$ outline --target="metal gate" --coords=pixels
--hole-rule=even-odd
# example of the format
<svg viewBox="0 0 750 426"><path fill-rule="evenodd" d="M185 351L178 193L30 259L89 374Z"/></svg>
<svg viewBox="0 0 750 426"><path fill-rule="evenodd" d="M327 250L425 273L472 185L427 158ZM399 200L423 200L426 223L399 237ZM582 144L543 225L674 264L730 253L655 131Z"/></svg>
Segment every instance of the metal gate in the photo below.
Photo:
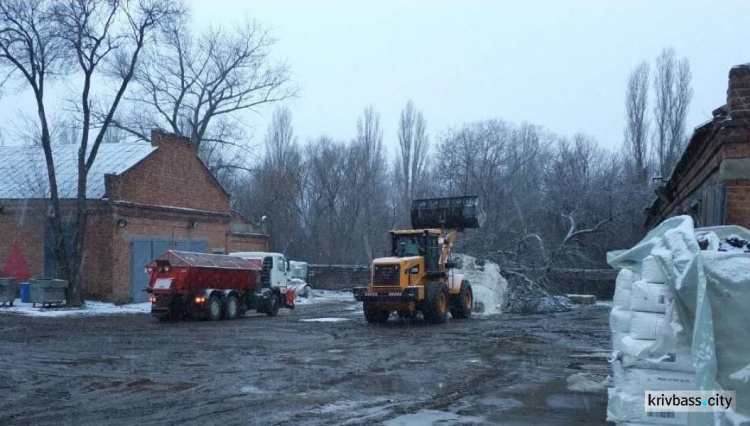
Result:
<svg viewBox="0 0 750 426"><path fill-rule="evenodd" d="M206 253L207 249L207 242L203 241L174 241L154 239L147 240L135 240L131 241L131 285L132 299L133 303L148 302L148 294L142 290L148 285L149 277L145 271L145 265L150 261L166 251L173 248L177 250Z"/></svg>

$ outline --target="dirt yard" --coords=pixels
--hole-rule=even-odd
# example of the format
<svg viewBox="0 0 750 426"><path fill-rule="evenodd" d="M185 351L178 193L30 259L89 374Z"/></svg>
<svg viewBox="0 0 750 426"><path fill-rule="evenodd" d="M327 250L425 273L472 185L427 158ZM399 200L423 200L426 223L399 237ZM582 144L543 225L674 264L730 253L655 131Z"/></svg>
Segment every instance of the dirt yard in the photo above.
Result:
<svg viewBox="0 0 750 426"><path fill-rule="evenodd" d="M450 321L443 325L428 325L419 320L404 322L393 317L386 326L369 326L352 299L311 303L273 318L257 315L233 321L160 323L144 314L74 318L34 318L8 314L0 315L0 425L199 424L203 425L442 424L531 424L536 425L605 424L606 391L584 393L568 391L566 377L587 371L599 382L610 372L605 359L609 336L606 306L581 307L566 313L524 316L499 316ZM305 319L329 319L306 323Z"/></svg>

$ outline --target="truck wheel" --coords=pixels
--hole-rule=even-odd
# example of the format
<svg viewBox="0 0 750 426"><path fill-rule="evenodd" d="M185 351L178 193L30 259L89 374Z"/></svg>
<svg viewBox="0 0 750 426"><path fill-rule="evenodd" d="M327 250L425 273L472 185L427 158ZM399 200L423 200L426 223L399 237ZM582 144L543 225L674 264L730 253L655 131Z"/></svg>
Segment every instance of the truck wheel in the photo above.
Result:
<svg viewBox="0 0 750 426"><path fill-rule="evenodd" d="M279 297L277 293L272 293L268 301L265 311L267 315L272 317L277 315L280 307Z"/></svg>
<svg viewBox="0 0 750 426"><path fill-rule="evenodd" d="M449 309L449 296L447 287L443 284L438 282L434 282L426 284L425 293L426 291L425 299L422 305L422 310L425 320L429 323L437 324L446 322Z"/></svg>
<svg viewBox="0 0 750 426"><path fill-rule="evenodd" d="M169 312L157 314L155 316L159 322L166 322L171 320L174 318L173 317L170 310Z"/></svg>
<svg viewBox="0 0 750 426"><path fill-rule="evenodd" d="M371 324L385 324L388 320L390 315L390 311L386 310L381 310L367 304L364 304L364 312L366 320Z"/></svg>
<svg viewBox="0 0 750 426"><path fill-rule="evenodd" d="M453 318L460 319L470 318L472 313L473 303L473 292L469 281L462 280L460 290L451 307L450 311Z"/></svg>
<svg viewBox="0 0 750 426"><path fill-rule="evenodd" d="M222 319L222 305L220 300L218 296L214 295L209 298L207 306L208 310L208 319L212 321L216 321Z"/></svg>
<svg viewBox="0 0 750 426"><path fill-rule="evenodd" d="M239 315L239 311L240 307L238 298L234 295L230 295L226 301L224 312L224 319L236 319Z"/></svg>

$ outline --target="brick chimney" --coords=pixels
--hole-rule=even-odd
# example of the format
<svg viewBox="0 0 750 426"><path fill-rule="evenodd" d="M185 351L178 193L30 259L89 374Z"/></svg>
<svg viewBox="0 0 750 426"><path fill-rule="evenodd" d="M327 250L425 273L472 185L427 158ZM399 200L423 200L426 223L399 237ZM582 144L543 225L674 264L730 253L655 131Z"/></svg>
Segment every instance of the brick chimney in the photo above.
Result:
<svg viewBox="0 0 750 426"><path fill-rule="evenodd" d="M197 149L190 139L184 136L174 133L165 132L165 131L157 129L153 129L151 132L151 145L155 147L159 147L163 144L173 144L175 143L184 145L194 149L197 153Z"/></svg>
<svg viewBox="0 0 750 426"><path fill-rule="evenodd" d="M728 114L731 119L746 119L750 118L750 64L738 65L732 68L729 73L729 85L727 95L727 102Z"/></svg>

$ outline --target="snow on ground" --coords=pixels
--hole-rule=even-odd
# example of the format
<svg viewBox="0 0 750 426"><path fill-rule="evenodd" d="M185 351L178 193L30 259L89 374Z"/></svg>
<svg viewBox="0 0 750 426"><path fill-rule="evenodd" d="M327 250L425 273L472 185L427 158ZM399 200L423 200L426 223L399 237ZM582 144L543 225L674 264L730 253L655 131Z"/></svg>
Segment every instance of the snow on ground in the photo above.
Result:
<svg viewBox="0 0 750 426"><path fill-rule="evenodd" d="M69 308L65 307L53 308L43 308L38 305L34 308L31 303L22 303L20 299L16 299L13 307L0 307L0 313L10 313L28 316L45 317L93 316L120 314L131 314L150 313L151 307L150 303L143 303L123 305L116 305L109 303L94 301L86 301L84 307L80 308Z"/></svg>
<svg viewBox="0 0 750 426"><path fill-rule="evenodd" d="M319 318L307 319L303 319L299 320L302 322L337 322L348 321L351 319L345 318L340 318L332 317L330 318Z"/></svg>
<svg viewBox="0 0 750 426"><path fill-rule="evenodd" d="M508 283L501 275L499 266L492 262L486 261L483 266L477 265L477 260L473 257L467 255L455 254L452 257L460 268L455 268L454 273L459 274L464 274L464 278L470 282L472 287L474 299L474 315L486 315L501 314L507 298L508 290L507 291Z"/></svg>
<svg viewBox="0 0 750 426"><path fill-rule="evenodd" d="M567 386L568 390L576 392L603 392L609 383L608 382L608 378L601 382L593 380L591 376L585 373L577 373L567 377Z"/></svg>

